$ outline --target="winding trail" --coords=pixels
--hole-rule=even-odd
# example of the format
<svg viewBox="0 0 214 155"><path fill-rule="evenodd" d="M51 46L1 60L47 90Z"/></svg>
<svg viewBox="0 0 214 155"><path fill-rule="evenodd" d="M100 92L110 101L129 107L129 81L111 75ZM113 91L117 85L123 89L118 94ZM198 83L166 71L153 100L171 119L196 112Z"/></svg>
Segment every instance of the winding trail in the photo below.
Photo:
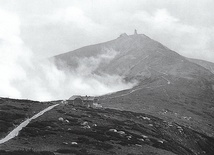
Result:
<svg viewBox="0 0 214 155"><path fill-rule="evenodd" d="M128 92L127 93L123 93L123 94L111 97L106 97L109 99L111 99L125 96L129 95L135 92L136 91L138 91L144 89L150 89L162 87L162 86L166 86L168 84L169 86L171 84L170 79L169 81L166 77L162 76L160 77L163 78L165 81L166 79L167 84L162 84L157 86L151 86L149 87L145 85L139 88L134 89L130 90L132 89L127 89ZM164 91L167 97L169 97L169 96L166 90L164 88L163 92ZM115 93L111 93L107 95L113 94Z"/></svg>
<svg viewBox="0 0 214 155"><path fill-rule="evenodd" d="M124 93L120 95L111 97L107 97L107 99L111 99L120 97L129 95L137 91L144 89L151 89L161 87L166 85L159 85L157 86L152 86L148 87L144 86L130 91L126 93ZM113 93L112 92L112 94L113 94Z"/></svg>
<svg viewBox="0 0 214 155"><path fill-rule="evenodd" d="M42 115L46 112L50 110L59 105L60 104L56 104L51 106L50 106L36 114L30 118L29 118L23 122L9 133L6 137L0 140L0 144L2 144L17 136L18 136L20 130L21 132L22 128L26 127L30 122L31 121Z"/></svg>

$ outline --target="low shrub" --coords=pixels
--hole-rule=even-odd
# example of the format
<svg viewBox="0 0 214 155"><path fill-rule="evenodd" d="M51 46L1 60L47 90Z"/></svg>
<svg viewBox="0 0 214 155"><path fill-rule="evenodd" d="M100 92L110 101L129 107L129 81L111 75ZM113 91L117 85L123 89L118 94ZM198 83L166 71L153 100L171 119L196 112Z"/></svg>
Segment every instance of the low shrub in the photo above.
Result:
<svg viewBox="0 0 214 155"><path fill-rule="evenodd" d="M2 155L54 155L54 153L52 152L46 151L36 152L32 150L21 150L11 151L7 151L1 150L0 153Z"/></svg>

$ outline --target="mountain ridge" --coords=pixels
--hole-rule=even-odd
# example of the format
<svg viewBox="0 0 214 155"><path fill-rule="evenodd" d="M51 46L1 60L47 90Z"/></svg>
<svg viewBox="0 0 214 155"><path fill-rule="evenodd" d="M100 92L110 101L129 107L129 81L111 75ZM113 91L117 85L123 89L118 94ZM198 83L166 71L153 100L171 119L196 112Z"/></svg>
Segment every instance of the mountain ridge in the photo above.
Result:
<svg viewBox="0 0 214 155"><path fill-rule="evenodd" d="M110 50L116 53L114 57L107 62L102 62L93 73L100 74L119 75L125 78L126 81L137 80L139 84L130 89L117 92L99 97L104 107L122 109L128 109L135 112L144 112L165 119L173 120L185 125L190 126L196 130L204 133L208 135L214 136L214 128L213 124L214 112L214 74L208 69L194 62L189 61L189 59L175 52L158 42L151 39L145 35L141 34L128 35L124 34L117 38L117 39L102 43L84 47L55 57L55 61L58 66L61 66L57 62L63 61L68 68L76 68L81 63L81 59L87 57L96 57L100 54L106 53Z"/></svg>
<svg viewBox="0 0 214 155"><path fill-rule="evenodd" d="M175 52L169 49L165 46L158 42L151 39L147 36L143 34L126 35L124 34L116 39L110 41L92 45L87 46L77 49L73 51L58 55L54 57L57 66L61 67L59 62L63 62L66 67L71 68L77 68L79 64L78 60L82 58L94 57L101 54L105 53L109 50L114 50L116 56L106 64L101 64L95 72L97 73L118 74L127 78L132 78L138 76L148 76L151 72L148 71L148 67L160 72L168 74L169 73L174 75L179 76L179 74L184 77L191 74L193 77L196 74L201 75L194 72L203 72L200 74L206 74L209 76L213 76L211 72L207 70L202 66L200 67L195 63L193 63L186 58ZM180 73L178 70L182 70Z"/></svg>
<svg viewBox="0 0 214 155"><path fill-rule="evenodd" d="M188 60L201 66L207 69L214 74L214 63L212 62L211 62L204 60L189 58L187 58Z"/></svg>

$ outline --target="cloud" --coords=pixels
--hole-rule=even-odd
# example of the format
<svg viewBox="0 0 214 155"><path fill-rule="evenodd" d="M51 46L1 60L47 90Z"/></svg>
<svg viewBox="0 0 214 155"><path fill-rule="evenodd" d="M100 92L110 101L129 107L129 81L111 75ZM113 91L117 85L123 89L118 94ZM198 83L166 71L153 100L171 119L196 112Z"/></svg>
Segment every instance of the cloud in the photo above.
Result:
<svg viewBox="0 0 214 155"><path fill-rule="evenodd" d="M102 63L107 62L114 57L110 57L109 52L93 57L85 58L80 61L79 62L78 68L70 70L68 69L60 70L55 66L53 62L48 61L39 63L39 65L34 66L29 70L27 70L28 74L27 78L18 80L14 85L21 93L23 97L27 97L31 99L44 100L62 99L66 99L72 95L76 94L83 95L100 95L121 90L126 89L133 87L134 83L127 83L122 79L124 78L117 75L95 74L94 72L97 67ZM20 85L18 84L23 83Z"/></svg>
<svg viewBox="0 0 214 155"><path fill-rule="evenodd" d="M115 75L94 74L93 72L98 68L101 63L107 63L117 55L117 52L112 50L104 49L102 53L95 57L91 57L78 60L78 68L71 70L68 69L60 70L55 66L53 62L49 61L39 61L34 59L34 55L30 49L25 45L20 36L20 21L18 16L9 12L3 11L5 10L0 10L0 19L1 27L0 40L1 38L0 47L1 56L0 59L0 70L1 74L0 79L0 96L5 97L21 98L25 98L37 100L47 100L66 99L75 94L86 95L99 95L116 91L129 88L133 86L133 83L125 83L122 77Z"/></svg>
<svg viewBox="0 0 214 155"><path fill-rule="evenodd" d="M0 71L1 75L0 78L0 91L2 95L6 95L12 93L14 97L18 97L20 96L20 92L15 89L12 85L11 81L15 80L16 79L21 79L25 77L25 72L22 67L22 65L28 64L31 54L26 47L23 46L23 43L19 36L20 34L20 29L19 31L20 24L18 16L14 14L7 12L3 10L0 10L0 25L1 23L0 32L0 50L1 54L0 61ZM27 52L22 52L25 51Z"/></svg>
<svg viewBox="0 0 214 155"><path fill-rule="evenodd" d="M184 24L180 23L180 20L170 15L170 13L165 9L158 9L153 15L145 14L145 12L142 19L141 16L141 11L138 15L138 13L135 15L141 20L150 26L151 26L155 29L159 30L160 31L164 31L171 32L171 34L176 33L190 33L195 31L195 28ZM139 18L138 16L139 14Z"/></svg>
<svg viewBox="0 0 214 155"><path fill-rule="evenodd" d="M102 54L98 55L94 57L85 57L80 59L78 58L74 61L77 61L78 65L78 69L77 67L76 72L83 74L89 75L90 74L95 72L98 67L104 63L109 63L115 56L119 54L120 53L112 49L108 49L104 48L106 49L102 49Z"/></svg>
<svg viewBox="0 0 214 155"><path fill-rule="evenodd" d="M141 23L142 27L140 28L143 29L146 34L159 41L173 50L174 50L184 56L207 60L210 61L214 61L214 57L213 48L211 45L212 40L214 32L212 28L203 27L188 25L184 23L179 19L175 17L174 17L169 13L167 9L157 9L153 14L143 11L139 11L132 15L133 19L136 23Z"/></svg>
<svg viewBox="0 0 214 155"><path fill-rule="evenodd" d="M165 9L158 9L154 14L150 14L144 11L140 11L134 14L133 17L135 21L142 23L148 32L154 35L155 33L157 37L158 36L162 36L164 34L169 35L167 36L178 37L180 40L182 36L185 35L191 34L197 32L197 28L196 28L192 26L186 25L180 22L180 20L170 15L170 13Z"/></svg>
<svg viewBox="0 0 214 155"><path fill-rule="evenodd" d="M0 8L5 8L14 12L19 15L22 22L21 29L21 36L26 45L31 48L34 53L37 53L34 56L41 58L48 57L82 47L83 46L111 40L117 37L122 33L132 34L134 29L137 29L139 33L143 33L160 42L172 49L185 56L201 58L214 62L212 42L213 42L213 29L214 19L212 7L214 4L213 0L196 1L198 2L182 0L177 1L165 0L134 0L130 2L129 0L124 0L112 1L114 0L102 1L97 0L89 1L65 0L63 2L58 0L38 0L34 2L29 2L26 0L20 0L19 2L13 1L1 1Z"/></svg>
<svg viewBox="0 0 214 155"><path fill-rule="evenodd" d="M52 15L49 17L51 17L51 21L55 24L60 22L66 25L68 25L74 28L77 28L83 30L87 32L94 32L102 30L104 27L95 22L85 14L83 10L77 7L71 6L73 7L70 7L59 9Z"/></svg>

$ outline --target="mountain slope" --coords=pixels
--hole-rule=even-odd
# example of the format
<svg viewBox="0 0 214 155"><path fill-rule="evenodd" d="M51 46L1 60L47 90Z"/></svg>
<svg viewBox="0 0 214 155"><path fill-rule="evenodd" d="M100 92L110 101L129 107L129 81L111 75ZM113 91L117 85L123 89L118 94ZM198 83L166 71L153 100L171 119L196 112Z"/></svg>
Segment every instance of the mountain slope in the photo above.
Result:
<svg viewBox="0 0 214 155"><path fill-rule="evenodd" d="M134 80L138 80L138 85L128 90L125 90L106 95L100 97L101 103L106 107L130 110L137 112L144 112L159 117L173 121L176 121L185 125L212 136L214 136L214 75L207 69L197 64L190 61L186 58L171 50L159 43L142 34L129 35L123 34L117 39L107 42L95 45L87 46L55 57L56 63L60 68L61 61L69 68L77 68L81 63L80 59L95 57L107 53L113 55L111 59L103 62L95 69L94 74L115 74L123 76L127 81Z"/></svg>
<svg viewBox="0 0 214 155"><path fill-rule="evenodd" d="M169 74L181 77L185 77L190 78L195 75L200 76L206 74L206 78L210 78L210 76L214 77L209 71L189 61L184 57L171 50L159 43L142 34L129 35L123 34L118 38L114 40L107 42L94 45L88 46L66 53L59 55L54 57L59 66L61 61L66 64L66 66L73 68L77 67L80 59L85 58L96 57L109 51L113 52L109 54L116 54L108 63L102 64L97 68L96 72L102 72L110 74L116 74L123 75L130 78L132 77L141 76L143 79L145 75L150 76L151 72L162 74Z"/></svg>
<svg viewBox="0 0 214 155"><path fill-rule="evenodd" d="M214 73L214 63L203 60L196 59L188 58L188 60L201 66L207 69L211 72Z"/></svg>

